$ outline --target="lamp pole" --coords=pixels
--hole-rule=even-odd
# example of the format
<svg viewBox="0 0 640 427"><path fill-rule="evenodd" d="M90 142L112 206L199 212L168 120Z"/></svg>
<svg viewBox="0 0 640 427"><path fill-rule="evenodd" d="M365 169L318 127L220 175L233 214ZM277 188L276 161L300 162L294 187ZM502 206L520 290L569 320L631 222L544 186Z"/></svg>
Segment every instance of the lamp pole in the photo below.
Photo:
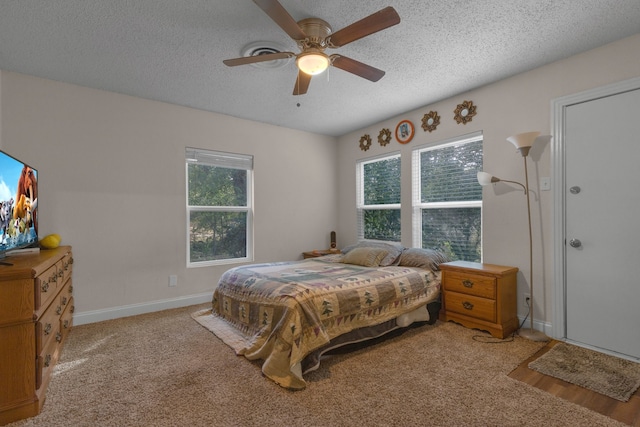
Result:
<svg viewBox="0 0 640 427"><path fill-rule="evenodd" d="M528 225L529 241L529 291L530 299L529 306L530 326L529 330L520 328L519 335L529 340L543 342L549 341L549 338L542 332L534 329L534 310L533 277L533 245L531 213L527 159L530 150L534 142L538 140L548 140L551 136L538 137L539 132L527 132L507 138L517 149L523 157L525 174L525 184L515 181L503 180L483 171L477 172L477 179L480 185L485 186L502 181L518 185L522 187L526 196L527 202Z"/></svg>
<svg viewBox="0 0 640 427"><path fill-rule="evenodd" d="M533 259L532 230L531 209L530 205L529 182L528 176L527 157L530 149L530 146L520 147L519 150L523 157L525 174L525 193L527 201L528 226L529 240L529 281L530 303L529 309L530 323L529 331L520 329L519 335L529 340L542 342L549 341L548 337L543 333L534 329L534 308L533 304L534 300L533 293Z"/></svg>

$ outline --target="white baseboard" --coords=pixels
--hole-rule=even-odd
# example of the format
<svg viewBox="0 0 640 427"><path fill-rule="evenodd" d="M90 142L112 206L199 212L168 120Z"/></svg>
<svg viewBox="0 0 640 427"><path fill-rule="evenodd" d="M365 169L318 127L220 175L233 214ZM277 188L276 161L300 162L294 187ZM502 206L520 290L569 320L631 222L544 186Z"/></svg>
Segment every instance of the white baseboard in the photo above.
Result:
<svg viewBox="0 0 640 427"><path fill-rule="evenodd" d="M75 326L103 321L113 319L154 312L168 309L177 308L204 303L211 302L213 295L211 291L203 294L190 295L176 298L129 305L91 311L74 313L73 318L73 323Z"/></svg>

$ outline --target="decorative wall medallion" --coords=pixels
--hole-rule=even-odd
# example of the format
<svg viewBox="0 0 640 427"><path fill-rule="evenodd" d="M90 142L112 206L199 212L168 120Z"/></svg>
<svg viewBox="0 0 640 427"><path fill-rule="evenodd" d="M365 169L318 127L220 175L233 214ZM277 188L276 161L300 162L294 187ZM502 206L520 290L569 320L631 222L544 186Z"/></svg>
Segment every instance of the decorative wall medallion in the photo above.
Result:
<svg viewBox="0 0 640 427"><path fill-rule="evenodd" d="M361 150L363 151L367 151L370 147L372 142L371 137L367 134L366 134L361 137L359 142Z"/></svg>
<svg viewBox="0 0 640 427"><path fill-rule="evenodd" d="M378 136L378 141L381 146L385 146L390 143L392 137L391 132L388 128L383 128L380 132Z"/></svg>
<svg viewBox="0 0 640 427"><path fill-rule="evenodd" d="M395 130L395 137L398 142L402 144L406 144L406 143L410 142L414 135L415 130L412 122L408 120L403 120L399 122Z"/></svg>
<svg viewBox="0 0 640 427"><path fill-rule="evenodd" d="M457 105L456 109L454 111L454 119L459 125L460 123L465 124L468 122L472 121L472 117L476 115L476 106L474 106L472 101L465 101L462 103Z"/></svg>
<svg viewBox="0 0 640 427"><path fill-rule="evenodd" d="M436 111L431 111L424 115L422 119L422 128L426 131L431 132L435 130L440 123L440 117Z"/></svg>

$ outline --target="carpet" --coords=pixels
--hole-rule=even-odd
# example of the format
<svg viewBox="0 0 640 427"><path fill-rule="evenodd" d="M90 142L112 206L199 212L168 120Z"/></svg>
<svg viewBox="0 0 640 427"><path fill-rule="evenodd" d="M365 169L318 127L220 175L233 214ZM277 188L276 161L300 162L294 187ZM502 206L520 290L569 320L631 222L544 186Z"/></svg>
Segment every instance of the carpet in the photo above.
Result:
<svg viewBox="0 0 640 427"><path fill-rule="evenodd" d="M47 392L42 413L35 417L13 423L5 427L260 427L279 426L296 427L345 426L408 427L420 426L441 427L540 427L626 427L622 423L508 377L508 373L534 354L544 345L517 336L511 341L499 344L485 344L473 338L482 333L450 322L416 327L367 347L326 357L319 369L307 374L308 388L294 392L285 390L261 375L260 364L235 355L234 351L191 317L191 313L211 307L208 303L73 327L67 338Z"/></svg>
<svg viewBox="0 0 640 427"><path fill-rule="evenodd" d="M559 343L546 353L528 365L532 369L544 374L557 378L624 402L628 401L631 396L640 386L640 364L580 347L563 343Z"/></svg>

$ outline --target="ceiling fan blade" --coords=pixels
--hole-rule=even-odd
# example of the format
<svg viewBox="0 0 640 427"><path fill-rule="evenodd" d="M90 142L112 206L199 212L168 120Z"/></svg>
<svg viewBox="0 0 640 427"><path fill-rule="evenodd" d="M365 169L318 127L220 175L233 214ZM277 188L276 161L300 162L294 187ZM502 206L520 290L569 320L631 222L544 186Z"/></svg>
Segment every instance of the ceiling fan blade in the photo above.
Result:
<svg viewBox="0 0 640 427"><path fill-rule="evenodd" d="M228 66L236 66L254 63L268 61L283 59L291 58L297 56L291 52L279 52L277 53L261 54L259 55L223 60L223 63Z"/></svg>
<svg viewBox="0 0 640 427"><path fill-rule="evenodd" d="M299 70L298 73L298 77L297 77L293 92L293 95L301 95L306 94L311 80L312 76L303 72Z"/></svg>
<svg viewBox="0 0 640 427"><path fill-rule="evenodd" d="M253 0L256 5L257 5L275 22L294 40L302 40L307 37L297 23L280 3L276 0Z"/></svg>
<svg viewBox="0 0 640 427"><path fill-rule="evenodd" d="M385 72L381 70L363 63L350 58L339 55L331 55L332 65L343 70L351 73L371 81L376 82L382 78L385 74Z"/></svg>
<svg viewBox="0 0 640 427"><path fill-rule="evenodd" d="M329 45L333 47L340 47L364 37L392 26L400 23L400 17L394 8L389 6L342 29L334 33L327 37Z"/></svg>

